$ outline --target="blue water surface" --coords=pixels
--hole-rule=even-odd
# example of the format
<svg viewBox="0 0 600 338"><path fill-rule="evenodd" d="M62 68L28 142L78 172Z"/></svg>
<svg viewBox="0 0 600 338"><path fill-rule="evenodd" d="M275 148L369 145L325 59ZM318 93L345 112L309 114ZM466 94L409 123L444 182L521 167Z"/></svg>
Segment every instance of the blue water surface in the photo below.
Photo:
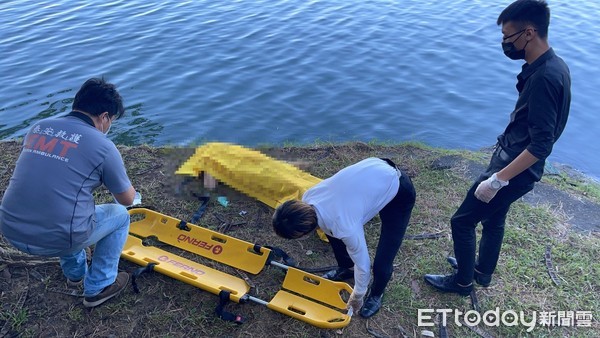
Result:
<svg viewBox="0 0 600 338"><path fill-rule="evenodd" d="M318 1L295 0L213 1L19 1L0 1L0 140L22 137L34 121L68 112L78 87L89 77L102 76L117 84L126 102L127 115L112 127L110 136L116 143L195 146L207 141L228 141L250 146L261 144L310 143L316 141L421 141L433 146L476 150L493 144L506 125L517 97L515 85L521 62L506 59L500 49L501 33L496 21L498 14L512 1L456 0L356 1L340 0ZM581 0L551 0L550 44L571 68L573 98L569 123L549 160L565 163L593 176L600 177L600 126L598 122L600 77L597 57L600 53L600 2Z"/></svg>

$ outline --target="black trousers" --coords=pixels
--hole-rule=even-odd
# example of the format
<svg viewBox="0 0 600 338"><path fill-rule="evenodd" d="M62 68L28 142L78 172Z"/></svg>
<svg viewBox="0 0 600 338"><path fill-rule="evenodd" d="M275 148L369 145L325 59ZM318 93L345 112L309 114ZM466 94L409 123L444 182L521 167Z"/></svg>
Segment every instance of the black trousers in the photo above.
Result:
<svg viewBox="0 0 600 338"><path fill-rule="evenodd" d="M381 221L381 231L379 240L373 265L373 282L371 286L371 295L376 296L383 294L385 288L391 278L393 270L393 261L398 252L403 240L415 202L416 195L414 187L408 175L402 173L400 179L400 186L396 195L379 213ZM327 235L339 267L350 268L354 266L354 263L347 252L345 244L339 239ZM390 165L395 166L390 160L385 159Z"/></svg>
<svg viewBox="0 0 600 338"><path fill-rule="evenodd" d="M462 285L468 285L473 281L474 269L482 273L491 275L495 270L499 257L504 234L505 220L511 204L533 189L535 180L526 173L521 174L510 181L508 186L502 188L488 204L477 199L474 194L479 183L487 179L494 173L503 168L510 160L499 158L495 153L486 172L479 177L470 188L464 200L451 219L451 223L454 251L458 265L458 269L456 277L456 282ZM479 246L479 254L476 262L476 227L480 221L482 225L482 234Z"/></svg>

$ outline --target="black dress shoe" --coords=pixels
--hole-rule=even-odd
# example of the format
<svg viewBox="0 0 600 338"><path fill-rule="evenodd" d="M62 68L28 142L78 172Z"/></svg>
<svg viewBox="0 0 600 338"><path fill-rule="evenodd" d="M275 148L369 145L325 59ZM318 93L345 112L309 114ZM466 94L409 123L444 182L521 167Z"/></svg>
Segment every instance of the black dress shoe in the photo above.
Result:
<svg viewBox="0 0 600 338"><path fill-rule="evenodd" d="M369 318L376 314L379 310L382 304L382 300L383 294L379 296L368 296L363 306L360 311L360 316L364 318Z"/></svg>
<svg viewBox="0 0 600 338"><path fill-rule="evenodd" d="M447 258L447 262L450 264L453 269L458 269L458 264L456 258L451 256L448 256Z"/></svg>
<svg viewBox="0 0 600 338"><path fill-rule="evenodd" d="M354 277L354 272L352 269L346 268L336 268L338 269L331 270L327 272L322 276L323 278L335 281L342 281L350 279Z"/></svg>
<svg viewBox="0 0 600 338"><path fill-rule="evenodd" d="M424 276L425 281L431 285L438 290L443 292L454 293L458 294L462 296L468 296L473 289L473 285L463 286L458 285L455 281L455 275L434 275L428 274Z"/></svg>
<svg viewBox="0 0 600 338"><path fill-rule="evenodd" d="M481 273L475 269L474 274L474 279L478 285L482 286L483 287L488 287L491 283L492 276L491 274L487 274ZM455 257L448 256L447 259L448 263L450 264L452 268L457 269L458 269L458 266L457 261Z"/></svg>

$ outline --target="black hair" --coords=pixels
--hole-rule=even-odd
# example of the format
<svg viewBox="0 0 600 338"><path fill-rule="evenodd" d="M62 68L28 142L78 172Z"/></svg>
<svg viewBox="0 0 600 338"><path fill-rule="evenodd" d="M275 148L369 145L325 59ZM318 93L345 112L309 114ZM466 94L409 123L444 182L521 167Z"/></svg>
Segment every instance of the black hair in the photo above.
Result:
<svg viewBox="0 0 600 338"><path fill-rule="evenodd" d="M107 112L111 118L116 115L117 119L123 116L124 110L122 98L116 89L115 85L107 82L102 78L90 78L83 84L75 96L72 109L85 112L95 116L98 116L104 112Z"/></svg>
<svg viewBox="0 0 600 338"><path fill-rule="evenodd" d="M304 202L296 200L291 200L285 202L277 208L273 216L273 227L276 234L281 237L289 239L299 238L303 236L316 228L318 224L316 213L312 206Z"/></svg>
<svg viewBox="0 0 600 338"><path fill-rule="evenodd" d="M543 39L547 38L550 18L550 10L545 0L517 0L504 9L499 16L496 24L501 25L508 22L512 22L518 29L523 29L525 25L530 24L534 26L539 36Z"/></svg>

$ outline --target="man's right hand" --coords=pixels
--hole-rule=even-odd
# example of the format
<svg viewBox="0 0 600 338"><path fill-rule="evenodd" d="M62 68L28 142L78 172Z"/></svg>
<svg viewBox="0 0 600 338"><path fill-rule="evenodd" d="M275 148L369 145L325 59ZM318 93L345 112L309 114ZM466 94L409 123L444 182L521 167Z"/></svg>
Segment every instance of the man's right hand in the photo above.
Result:
<svg viewBox="0 0 600 338"><path fill-rule="evenodd" d="M358 313L363 305L364 301L364 294L358 294L354 292L352 292L347 303L348 314L350 317L354 313Z"/></svg>
<svg viewBox="0 0 600 338"><path fill-rule="evenodd" d="M485 203L489 203L495 196L498 191L503 187L509 184L509 182L500 180L497 177L495 172L491 177L481 182L478 186L474 194L476 198Z"/></svg>

